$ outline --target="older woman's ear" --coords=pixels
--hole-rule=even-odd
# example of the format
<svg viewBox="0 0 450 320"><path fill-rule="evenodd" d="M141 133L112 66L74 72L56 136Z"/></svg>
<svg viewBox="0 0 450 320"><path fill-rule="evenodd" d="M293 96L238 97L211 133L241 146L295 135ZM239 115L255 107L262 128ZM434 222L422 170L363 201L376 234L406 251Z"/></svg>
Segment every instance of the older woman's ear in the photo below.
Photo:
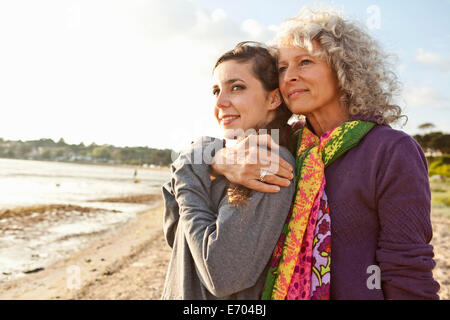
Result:
<svg viewBox="0 0 450 320"><path fill-rule="evenodd" d="M281 96L279 89L277 88L269 93L269 104L270 102L269 110L274 110L278 108L281 104L282 103Z"/></svg>

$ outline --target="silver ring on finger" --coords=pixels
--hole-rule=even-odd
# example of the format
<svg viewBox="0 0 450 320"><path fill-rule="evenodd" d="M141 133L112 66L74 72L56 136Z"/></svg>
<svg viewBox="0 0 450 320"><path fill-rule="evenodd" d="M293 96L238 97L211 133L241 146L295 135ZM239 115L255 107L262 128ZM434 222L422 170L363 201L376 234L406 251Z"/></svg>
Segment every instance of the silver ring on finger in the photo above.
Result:
<svg viewBox="0 0 450 320"><path fill-rule="evenodd" d="M259 179L261 182L265 182L265 176L270 173L269 172L269 171L262 169L260 169L260 175Z"/></svg>

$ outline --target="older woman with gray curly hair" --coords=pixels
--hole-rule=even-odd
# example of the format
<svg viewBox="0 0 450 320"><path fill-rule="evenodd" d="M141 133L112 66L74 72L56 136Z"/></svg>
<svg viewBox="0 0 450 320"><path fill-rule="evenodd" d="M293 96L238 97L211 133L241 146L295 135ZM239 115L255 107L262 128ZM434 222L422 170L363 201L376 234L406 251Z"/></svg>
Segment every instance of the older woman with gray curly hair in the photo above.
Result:
<svg viewBox="0 0 450 320"><path fill-rule="evenodd" d="M296 125L297 129L292 150L296 157L296 191L291 210L273 253L262 294L262 299L438 299L439 284L433 279L432 271L434 267L430 213L430 190L424 153L416 141L404 132L392 129L390 125L404 118L400 107L392 102L399 88L396 76L390 69L385 55L380 47L362 27L343 18L340 14L328 9L314 11L305 7L297 16L284 21L274 43L279 52L278 61L280 91L289 109L295 114L304 116L306 122ZM226 164L246 145L244 141L235 147L223 149L216 154L212 168L215 175L223 175L229 180L258 191L277 192L277 185L285 185L288 177L277 172L267 172L270 162Z"/></svg>

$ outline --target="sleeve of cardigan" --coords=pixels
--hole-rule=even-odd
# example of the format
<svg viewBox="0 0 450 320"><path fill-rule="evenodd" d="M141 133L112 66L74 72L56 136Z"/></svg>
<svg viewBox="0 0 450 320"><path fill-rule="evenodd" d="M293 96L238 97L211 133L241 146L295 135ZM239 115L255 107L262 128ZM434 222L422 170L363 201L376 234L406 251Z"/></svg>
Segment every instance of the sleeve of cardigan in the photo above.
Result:
<svg viewBox="0 0 450 320"><path fill-rule="evenodd" d="M432 228L430 218L430 212L431 198L426 159L421 148L415 140L408 136L402 136L385 155L377 176L377 187L378 211L380 226L380 231L376 256L381 270L381 280L383 292L386 299L438 299L439 284L433 279L432 269L435 265L432 245L429 244L432 238Z"/></svg>
<svg viewBox="0 0 450 320"><path fill-rule="evenodd" d="M210 182L208 165L189 163L187 155L182 155L175 164L173 173L175 194L180 210L180 217L178 228L183 230L200 278L205 287L214 295L218 297L224 297L251 287L255 284L267 265L269 261L289 211L295 188L293 181L289 187L281 188L280 192L275 194L253 192L243 205L236 206L228 204L226 198L222 199L218 209L212 207L210 200ZM286 148L280 148L280 155L294 167L296 161ZM202 144L194 144L191 153Z"/></svg>

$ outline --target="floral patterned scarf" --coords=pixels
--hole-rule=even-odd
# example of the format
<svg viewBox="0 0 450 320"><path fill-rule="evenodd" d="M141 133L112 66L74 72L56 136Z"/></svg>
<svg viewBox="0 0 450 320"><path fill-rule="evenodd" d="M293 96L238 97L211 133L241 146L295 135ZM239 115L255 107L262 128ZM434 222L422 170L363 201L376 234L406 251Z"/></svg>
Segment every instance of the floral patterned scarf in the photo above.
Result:
<svg viewBox="0 0 450 320"><path fill-rule="evenodd" d="M330 212L325 191L325 168L340 156L356 145L371 130L375 124L371 122L361 121L351 121L325 133L319 138L306 127L299 130L299 137L296 152L296 171L297 183L294 201L272 256L262 296L262 300L307 300L312 299L325 300L330 298L331 226Z"/></svg>

